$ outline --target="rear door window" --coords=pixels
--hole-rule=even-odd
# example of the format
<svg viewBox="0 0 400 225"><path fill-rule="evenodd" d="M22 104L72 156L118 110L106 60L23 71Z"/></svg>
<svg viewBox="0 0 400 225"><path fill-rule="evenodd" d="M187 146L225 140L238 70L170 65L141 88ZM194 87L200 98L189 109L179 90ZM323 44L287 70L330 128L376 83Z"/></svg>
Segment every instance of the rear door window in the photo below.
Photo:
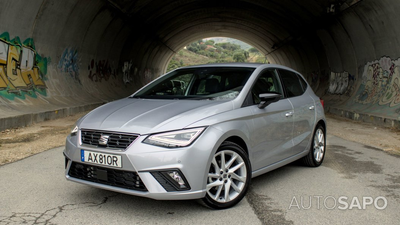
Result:
<svg viewBox="0 0 400 225"><path fill-rule="evenodd" d="M279 73L281 77L285 91L287 97L289 98L298 96L302 95L305 91L307 87L306 85L307 85L303 79L302 81L304 82L303 85L298 74L295 73L287 70L281 69L279 69Z"/></svg>

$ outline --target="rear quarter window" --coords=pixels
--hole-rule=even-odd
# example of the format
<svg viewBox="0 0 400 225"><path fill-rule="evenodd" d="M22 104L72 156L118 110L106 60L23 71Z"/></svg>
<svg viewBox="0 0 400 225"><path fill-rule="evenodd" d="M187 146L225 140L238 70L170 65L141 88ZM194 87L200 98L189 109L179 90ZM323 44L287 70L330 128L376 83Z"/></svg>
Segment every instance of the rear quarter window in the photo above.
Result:
<svg viewBox="0 0 400 225"><path fill-rule="evenodd" d="M306 91L308 86L306 82L301 76L297 74L298 77L302 86L304 93Z"/></svg>

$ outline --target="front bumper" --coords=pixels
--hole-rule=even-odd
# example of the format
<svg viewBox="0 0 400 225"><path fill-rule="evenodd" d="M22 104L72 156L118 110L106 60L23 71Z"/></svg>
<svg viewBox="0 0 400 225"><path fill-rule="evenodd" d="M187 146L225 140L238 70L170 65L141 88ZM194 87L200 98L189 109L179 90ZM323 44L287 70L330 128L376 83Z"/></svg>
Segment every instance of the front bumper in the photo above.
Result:
<svg viewBox="0 0 400 225"><path fill-rule="evenodd" d="M208 127L198 139L188 147L180 148L164 148L142 143L147 136L140 136L124 151L96 147L83 145L79 144L80 134L76 136L67 138L64 154L66 158L66 168L65 173L66 179L71 181L117 192L160 200L173 200L194 199L203 198L206 193L206 181L211 159L215 152L219 142L218 137L222 136L219 130ZM92 165L81 161L81 149L91 151L112 154L121 156L122 162L122 168L109 168L99 165ZM160 178L156 179L153 172L167 171L174 170L181 172L191 189L172 191L164 186ZM127 188L122 185L114 185L109 182L102 182L91 178L89 174L96 174L97 170L106 171L104 170L112 171L107 173L118 174L115 176L132 177L127 179L128 183L134 183L133 188ZM72 169L78 165L82 166L81 170L88 171L87 175L80 176L72 175ZM134 188L136 183L138 188ZM140 184L144 187L140 189Z"/></svg>

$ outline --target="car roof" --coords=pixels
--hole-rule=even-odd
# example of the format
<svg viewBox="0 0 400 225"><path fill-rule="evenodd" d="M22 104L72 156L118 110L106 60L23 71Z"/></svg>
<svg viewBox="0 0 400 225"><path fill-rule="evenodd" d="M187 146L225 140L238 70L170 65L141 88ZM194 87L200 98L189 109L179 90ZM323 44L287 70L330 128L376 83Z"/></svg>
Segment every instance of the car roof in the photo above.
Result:
<svg viewBox="0 0 400 225"><path fill-rule="evenodd" d="M288 67L276 64L272 64L256 63L214 63L212 64L207 64L188 66L179 68L177 69L196 68L200 68L219 67L240 67L253 68L255 69L260 67L265 68L279 68L289 70L298 73L298 72Z"/></svg>
<svg viewBox="0 0 400 225"><path fill-rule="evenodd" d="M195 65L191 66L183 67L181 68L196 68L213 67L241 67L256 68L262 65L266 65L268 64L256 63L212 63L210 64Z"/></svg>

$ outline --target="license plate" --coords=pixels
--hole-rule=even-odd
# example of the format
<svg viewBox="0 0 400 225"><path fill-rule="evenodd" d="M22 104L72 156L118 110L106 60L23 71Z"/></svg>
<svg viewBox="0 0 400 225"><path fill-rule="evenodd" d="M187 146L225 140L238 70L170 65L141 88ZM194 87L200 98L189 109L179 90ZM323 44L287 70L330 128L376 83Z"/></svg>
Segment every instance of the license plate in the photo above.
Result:
<svg viewBox="0 0 400 225"><path fill-rule="evenodd" d="M102 165L121 168L122 166L122 156L118 155L103 153L88 151L82 149L81 152L81 161L84 162L100 165Z"/></svg>

